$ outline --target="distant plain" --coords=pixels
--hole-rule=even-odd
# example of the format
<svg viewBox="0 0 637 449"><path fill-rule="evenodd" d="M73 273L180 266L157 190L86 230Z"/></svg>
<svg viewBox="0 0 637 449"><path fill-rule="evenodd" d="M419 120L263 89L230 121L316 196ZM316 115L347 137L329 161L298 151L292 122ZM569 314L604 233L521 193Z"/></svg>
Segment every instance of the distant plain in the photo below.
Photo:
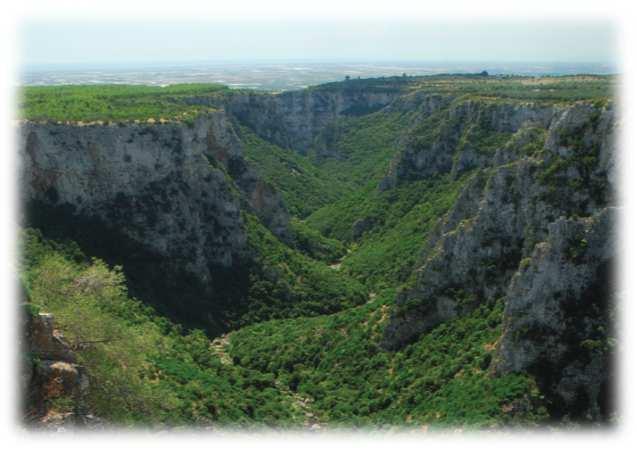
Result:
<svg viewBox="0 0 637 449"><path fill-rule="evenodd" d="M604 64L519 63L449 62L358 62L276 61L227 61L223 62L198 62L175 64L165 63L118 66L114 65L95 66L63 65L26 66L20 75L20 84L27 85L95 84L124 84L165 85L187 83L218 83L234 88L245 88L272 91L293 90L324 83L343 80L347 76L354 78L366 78L407 74L411 76L450 73L474 73L486 70L491 74L539 75L612 74L618 72L614 67Z"/></svg>

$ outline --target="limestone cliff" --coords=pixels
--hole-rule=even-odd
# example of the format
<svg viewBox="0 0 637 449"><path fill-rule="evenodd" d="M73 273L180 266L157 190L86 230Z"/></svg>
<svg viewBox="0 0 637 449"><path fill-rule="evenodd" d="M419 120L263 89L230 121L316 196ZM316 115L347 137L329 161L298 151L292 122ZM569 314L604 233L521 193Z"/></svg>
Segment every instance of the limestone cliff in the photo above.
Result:
<svg viewBox="0 0 637 449"><path fill-rule="evenodd" d="M234 117L229 117L223 110L211 115L210 125L205 136L206 142L205 153L207 157L213 156L216 161L221 164L232 179L242 194L243 205L257 214L263 223L277 236L285 241L289 241L291 237L289 229L289 214L278 192L270 185L259 177L254 168L249 165L243 157L243 144L237 135L233 125Z"/></svg>
<svg viewBox="0 0 637 449"><path fill-rule="evenodd" d="M547 129L553 118L562 110L559 106L497 101L465 99L431 95L419 101L426 106L422 111L422 122L416 126L415 131L405 139L404 148L392 163L386 179L381 184L381 190L411 180L424 179L443 173L451 172L457 175L474 168L492 165L493 154L489 147L502 143L520 131L519 139L525 139L524 132L532 128ZM511 158L511 149L522 148L526 142L516 142L501 154Z"/></svg>
<svg viewBox="0 0 637 449"><path fill-rule="evenodd" d="M281 238L287 238L288 213L279 196L272 188L258 178L242 157L241 144L225 114L219 111L201 116L190 126L182 123L105 125L59 124L26 122L20 128L20 182L26 222L62 237L76 239L93 254L124 265L134 293L148 299L169 315L215 327L222 326L212 311L222 302L245 296L242 266L250 256L247 252L245 227L240 212L242 208L252 210ZM210 310L202 316L201 309Z"/></svg>
<svg viewBox="0 0 637 449"><path fill-rule="evenodd" d="M603 347L610 336L608 318L611 290L609 267L614 254L613 219L608 207L614 203L616 153L613 142L615 123L613 106L584 103L561 106L490 104L479 106L471 101L454 104L444 112L444 121L428 140L418 141L418 135L396 160L386 180L380 185L385 189L408 180L446 176L457 177L472 170L459 199L428 238L413 284L398 295L396 309L385 332L384 346L391 349L402 347L440 323L462 315L485 303L505 302L505 334L500 346L497 372L526 371L540 374L543 391L552 399L551 412L555 418L564 415L598 420L603 413L596 394L608 384L609 366L605 351L580 351L590 339ZM503 133L503 139L490 146L483 141L466 138L480 126L492 133Z"/></svg>
<svg viewBox="0 0 637 449"><path fill-rule="evenodd" d="M494 366L498 374L513 372L529 372L533 374L550 403L557 418L568 414L570 419L582 419L596 421L607 419L614 409L612 386L614 379L611 356L614 344L612 327L614 311L613 303L617 292L613 277L613 266L615 234L615 211L607 207L591 217L575 219L561 218L549 225L549 234L547 240L536 245L530 257L523 262L511 281L506 296L504 332Z"/></svg>
<svg viewBox="0 0 637 449"><path fill-rule="evenodd" d="M310 150L319 136L329 130L328 125L339 116L358 115L381 109L400 96L400 91L376 91L349 87L346 82L345 87L335 89L319 88L285 92L277 95L270 95L255 93L230 95L226 103L226 109L241 122L250 127L257 135L282 147L304 153Z"/></svg>

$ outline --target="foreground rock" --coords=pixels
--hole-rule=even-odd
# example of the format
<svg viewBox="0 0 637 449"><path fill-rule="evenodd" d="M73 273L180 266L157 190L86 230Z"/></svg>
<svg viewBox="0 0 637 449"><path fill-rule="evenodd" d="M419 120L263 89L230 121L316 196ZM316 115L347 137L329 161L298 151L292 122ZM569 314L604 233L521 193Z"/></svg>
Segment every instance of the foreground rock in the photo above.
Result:
<svg viewBox="0 0 637 449"><path fill-rule="evenodd" d="M33 312L29 305L24 305L22 312L25 335L22 351L23 362L22 369L23 414L26 424L40 428L57 429L70 426L82 425L95 420L86 408L85 399L89 385L89 378L85 368L77 363L77 358L59 331L54 326L54 317L50 314Z"/></svg>

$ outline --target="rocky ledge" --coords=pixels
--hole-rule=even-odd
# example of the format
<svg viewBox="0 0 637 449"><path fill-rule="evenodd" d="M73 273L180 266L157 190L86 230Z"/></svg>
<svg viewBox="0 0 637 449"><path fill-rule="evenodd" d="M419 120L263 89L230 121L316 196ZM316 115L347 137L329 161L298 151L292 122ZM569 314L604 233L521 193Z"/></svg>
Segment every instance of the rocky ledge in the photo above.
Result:
<svg viewBox="0 0 637 449"><path fill-rule="evenodd" d="M89 385L89 377L84 367L78 364L76 356L59 330L55 328L54 319L51 314L35 312L29 304L25 304L22 309L24 336L23 346L22 381L24 419L28 424L49 429L80 425L96 421L85 406L85 398Z"/></svg>

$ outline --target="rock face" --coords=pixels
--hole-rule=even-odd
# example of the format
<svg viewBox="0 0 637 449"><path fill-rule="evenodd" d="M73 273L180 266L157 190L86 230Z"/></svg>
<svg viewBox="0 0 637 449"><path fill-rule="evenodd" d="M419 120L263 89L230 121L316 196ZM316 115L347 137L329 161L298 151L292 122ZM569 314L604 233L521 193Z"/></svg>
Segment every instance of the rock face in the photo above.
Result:
<svg viewBox="0 0 637 449"><path fill-rule="evenodd" d="M201 310L208 303L212 304L242 296L242 265L249 256L246 252L246 231L240 212L242 208L252 209L275 234L285 239L288 234L288 214L278 194L258 178L242 157L242 146L224 112L214 112L198 118L192 126L174 123L150 125L93 125L89 126L27 123L21 127L20 168L21 191L27 222L81 243L93 254L124 265L135 295L150 298L164 313L213 326L220 326L213 314L202 317Z"/></svg>
<svg viewBox="0 0 637 449"><path fill-rule="evenodd" d="M554 118L561 111L559 107L533 104L524 104L455 99L431 94L421 103L425 105L423 112L425 119L419 131L411 139L406 139L405 148L392 163L386 178L381 184L381 189L386 189L403 182L431 177L441 173L452 172L457 175L474 168L492 165L493 156L487 148L496 143L499 136L503 140L523 129L535 128L546 129Z"/></svg>
<svg viewBox="0 0 637 449"><path fill-rule="evenodd" d="M85 396L89 386L88 374L83 366L77 364L76 358L61 334L54 326L53 315L41 313L33 314L26 305L22 312L24 333L23 349L24 357L22 373L23 405L25 422L47 427L81 423L88 413L84 406ZM58 404L64 402L64 410L60 410Z"/></svg>
<svg viewBox="0 0 637 449"><path fill-rule="evenodd" d="M206 157L208 123L201 119L193 130L177 125L88 126L44 125L27 123L21 130L23 145L22 184L26 202L37 201L53 206L62 205L69 207L79 216L94 217L119 230L132 240L141 243L160 257L169 255L180 260L185 269L206 279L210 278L209 262L213 261L220 266L229 267L244 245L245 236L242 230L238 198L233 195L222 171L210 165Z"/></svg>
<svg viewBox="0 0 637 449"><path fill-rule="evenodd" d="M206 156L212 155L218 163L222 164L242 194L243 206L253 211L274 234L285 241L289 241L291 237L289 226L289 214L278 192L270 185L259 178L254 168L250 166L243 157L243 145L236 133L232 124L232 120L223 111L211 114L214 119L210 121L210 126L206 133Z"/></svg>
<svg viewBox="0 0 637 449"><path fill-rule="evenodd" d="M567 415L572 419L606 420L613 409L611 402L614 393L610 390L612 370L610 356L612 345L610 325L612 321L609 316L616 291L612 276L612 270L616 232L614 212L610 207L591 217L579 219L560 219L549 225L548 241L537 244L530 258L513 277L506 296L504 333L500 343L499 356L494 366L498 373L517 372L529 372L534 375L558 416Z"/></svg>
<svg viewBox="0 0 637 449"><path fill-rule="evenodd" d="M257 135L282 147L305 153L311 148L316 138L326 130L328 124L338 117L346 115L359 115L377 110L389 104L400 95L399 91L378 92L361 89L350 88L346 87L332 90L320 88L286 92L275 95L268 95L256 93L230 95L225 108L241 122L251 128Z"/></svg>
<svg viewBox="0 0 637 449"><path fill-rule="evenodd" d="M607 416L608 407L598 394L608 383L609 369L605 350L581 351L582 346L605 346L610 335L608 319L611 289L608 272L614 252L613 219L608 208L614 201L615 159L613 137L615 124L612 104L604 107L583 103L561 108L497 106L488 106L475 117L473 103L462 103L444 112L451 121L425 145L407 148L394 166L391 182L384 181L384 189L407 180L444 176L458 177L470 167L474 169L454 207L440 221L426 243L415 283L397 296L396 309L386 329L383 344L387 349L396 349L408 344L440 323L467 313L482 304L505 300L505 330L495 371L499 374L522 371L547 375L538 380L545 395L552 399L552 415L597 420ZM488 149L463 142L462 129L486 119L485 129L506 133L506 139Z"/></svg>

